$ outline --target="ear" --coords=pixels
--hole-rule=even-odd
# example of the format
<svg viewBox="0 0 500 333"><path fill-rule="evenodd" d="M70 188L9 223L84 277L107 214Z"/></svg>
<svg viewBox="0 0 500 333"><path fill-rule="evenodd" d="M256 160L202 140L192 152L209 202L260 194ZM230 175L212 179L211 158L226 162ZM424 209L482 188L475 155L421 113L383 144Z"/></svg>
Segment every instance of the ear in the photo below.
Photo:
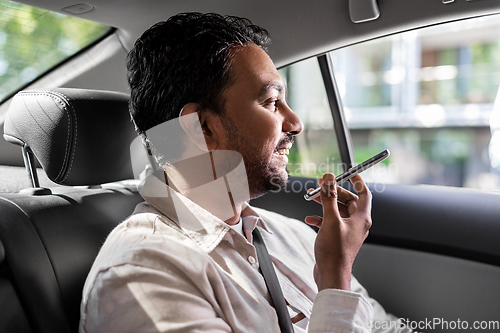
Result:
<svg viewBox="0 0 500 333"><path fill-rule="evenodd" d="M179 121L183 129L188 136L191 142L203 151L209 152L214 150L217 146L217 137L216 132L212 131L214 118L215 115L210 111L202 109L201 105L197 103L188 103L182 109L179 116Z"/></svg>

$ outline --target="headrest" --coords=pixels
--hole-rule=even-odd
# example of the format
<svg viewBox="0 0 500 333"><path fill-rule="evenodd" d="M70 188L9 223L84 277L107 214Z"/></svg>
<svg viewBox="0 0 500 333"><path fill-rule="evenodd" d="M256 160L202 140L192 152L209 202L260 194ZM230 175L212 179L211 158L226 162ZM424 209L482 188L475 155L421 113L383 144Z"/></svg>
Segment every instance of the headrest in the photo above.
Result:
<svg viewBox="0 0 500 333"><path fill-rule="evenodd" d="M79 89L60 88L46 91L41 90L23 91L14 96L5 119L4 130L4 138L8 141L25 147L34 153L50 180L56 183L66 185L93 185L133 178L130 155L130 145L136 135L128 110L128 95L116 92Z"/></svg>

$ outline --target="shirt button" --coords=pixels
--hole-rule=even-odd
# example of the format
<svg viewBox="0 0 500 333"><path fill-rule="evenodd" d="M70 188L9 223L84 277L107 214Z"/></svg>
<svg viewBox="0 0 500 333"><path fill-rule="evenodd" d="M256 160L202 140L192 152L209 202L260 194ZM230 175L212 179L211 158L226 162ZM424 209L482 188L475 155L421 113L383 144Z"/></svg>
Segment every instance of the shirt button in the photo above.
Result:
<svg viewBox="0 0 500 333"><path fill-rule="evenodd" d="M252 256L250 256L249 255L248 260L252 265L256 263L256 259Z"/></svg>
<svg viewBox="0 0 500 333"><path fill-rule="evenodd" d="M233 237L236 233L236 231L232 229L230 231L231 235L233 235Z"/></svg>

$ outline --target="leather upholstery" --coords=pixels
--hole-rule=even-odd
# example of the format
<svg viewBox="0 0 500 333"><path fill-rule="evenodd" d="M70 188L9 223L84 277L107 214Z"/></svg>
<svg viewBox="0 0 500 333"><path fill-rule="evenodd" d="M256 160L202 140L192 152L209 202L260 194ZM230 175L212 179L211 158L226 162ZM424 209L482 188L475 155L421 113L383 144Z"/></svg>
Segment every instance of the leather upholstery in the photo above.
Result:
<svg viewBox="0 0 500 333"><path fill-rule="evenodd" d="M27 318L35 332L77 332L81 296L84 282L96 255L109 232L120 222L131 214L136 204L143 200L138 193L125 188L89 189L59 187L52 189L52 195L28 196L17 194L4 194L0 199L0 241L5 247L5 260L9 270L7 276L14 286ZM16 300L0 301L11 304ZM19 332L14 329L1 332ZM2 321L13 320L5 317Z"/></svg>
<svg viewBox="0 0 500 333"><path fill-rule="evenodd" d="M29 147L40 163L48 177L55 183L67 185L95 185L124 179L133 178L129 149L130 144L136 136L128 111L128 95L116 92L63 88L59 88L50 91L36 90L19 92L12 100L4 125L4 138L10 142Z"/></svg>
<svg viewBox="0 0 500 333"><path fill-rule="evenodd" d="M32 332L53 333L78 331L80 304L84 282L92 264L103 242L111 230L133 212L136 204L142 201L135 187L127 187L122 183L102 185L102 188L56 187L46 191L32 191L38 195L18 194L0 194L0 333ZM4 137L10 142L25 146L31 149L51 180L63 185L93 185L133 178L130 157L130 143L136 136L129 116L127 95L121 93L76 89L57 89L50 91L31 91L18 93L12 102L5 122Z"/></svg>

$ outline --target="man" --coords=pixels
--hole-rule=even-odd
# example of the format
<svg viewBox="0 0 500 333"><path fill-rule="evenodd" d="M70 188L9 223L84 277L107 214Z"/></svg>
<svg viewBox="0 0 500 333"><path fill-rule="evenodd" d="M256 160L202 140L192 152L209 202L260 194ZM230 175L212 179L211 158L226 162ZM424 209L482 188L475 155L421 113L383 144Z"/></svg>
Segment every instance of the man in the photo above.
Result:
<svg viewBox="0 0 500 333"><path fill-rule="evenodd" d="M285 102L285 86L274 65L265 51L269 40L267 32L244 19L210 14L187 13L177 15L150 28L136 43L129 55L128 63L132 118L149 154L157 160L150 163L153 170L143 182L141 193L147 202L138 205L133 215L110 234L94 264L84 288L81 312L80 332L112 331L121 332L280 332L275 306L278 300L270 297L252 241L260 234L268 248L296 332L368 332L372 321L373 306L380 320L389 320L378 304L368 298L364 290L351 275L353 262L370 228L371 194L359 176L353 178L358 196L336 186L334 176L328 173L320 179L323 217L307 217L306 222L320 227L317 235L303 223L266 211L251 207L245 202L287 182L287 152L303 125Z"/></svg>

